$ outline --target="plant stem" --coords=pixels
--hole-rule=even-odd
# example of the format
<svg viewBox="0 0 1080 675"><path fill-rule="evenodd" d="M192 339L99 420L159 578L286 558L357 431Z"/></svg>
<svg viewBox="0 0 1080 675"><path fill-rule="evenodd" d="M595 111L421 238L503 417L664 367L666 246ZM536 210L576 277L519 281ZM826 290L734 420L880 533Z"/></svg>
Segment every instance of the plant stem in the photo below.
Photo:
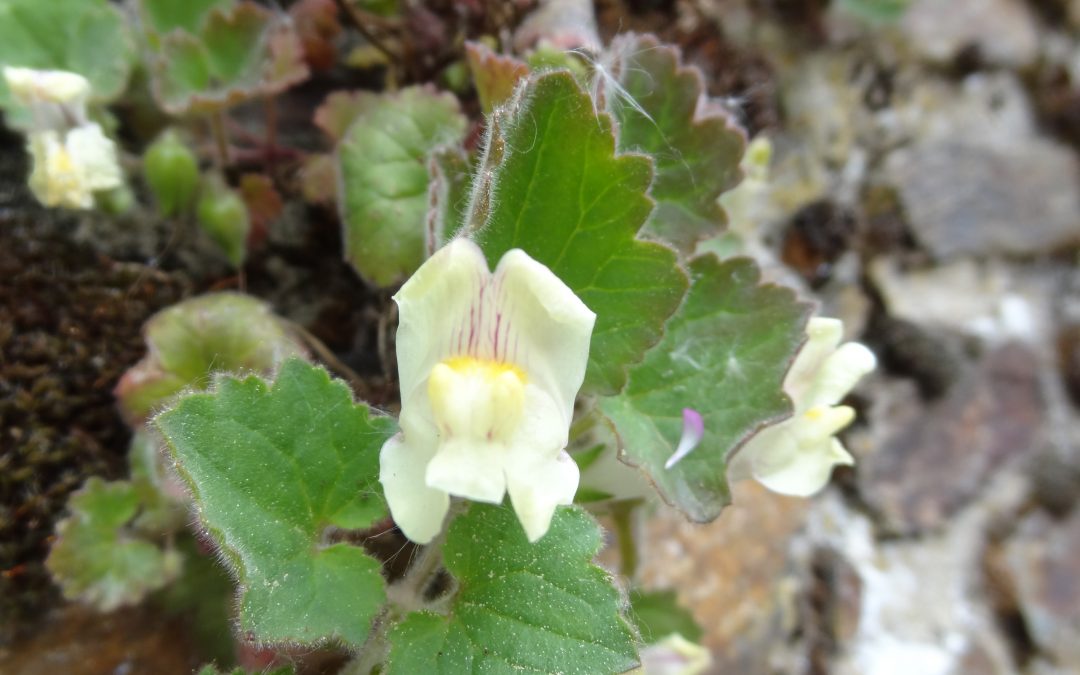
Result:
<svg viewBox="0 0 1080 675"><path fill-rule="evenodd" d="M635 516L639 502L635 501L615 503L611 511L617 541L621 564L621 573L630 580L635 578L639 562L639 557L636 528L637 520Z"/></svg>
<svg viewBox="0 0 1080 675"><path fill-rule="evenodd" d="M420 553L401 580L389 586L387 590L388 603L374 620L370 634L358 657L342 670L342 675L369 675L375 667L384 663L389 649L387 638L390 628L410 613L426 606L425 594L442 565L442 548L446 540L450 522L465 509L462 502L453 501L442 530Z"/></svg>
<svg viewBox="0 0 1080 675"><path fill-rule="evenodd" d="M231 164L230 159L229 146L225 126L224 112L220 109L210 112L209 120L217 151L218 159L221 170L226 168Z"/></svg>

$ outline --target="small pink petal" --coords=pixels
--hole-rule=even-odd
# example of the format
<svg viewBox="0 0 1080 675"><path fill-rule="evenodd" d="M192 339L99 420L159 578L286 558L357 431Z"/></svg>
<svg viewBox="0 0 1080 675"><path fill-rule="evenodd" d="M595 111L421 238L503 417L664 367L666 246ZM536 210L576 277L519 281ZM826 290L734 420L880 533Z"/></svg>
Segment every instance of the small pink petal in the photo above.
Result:
<svg viewBox="0 0 1080 675"><path fill-rule="evenodd" d="M699 445L703 437L704 429L704 422L700 412L690 408L683 408L683 432L679 444L674 452L665 463L665 469L670 469Z"/></svg>

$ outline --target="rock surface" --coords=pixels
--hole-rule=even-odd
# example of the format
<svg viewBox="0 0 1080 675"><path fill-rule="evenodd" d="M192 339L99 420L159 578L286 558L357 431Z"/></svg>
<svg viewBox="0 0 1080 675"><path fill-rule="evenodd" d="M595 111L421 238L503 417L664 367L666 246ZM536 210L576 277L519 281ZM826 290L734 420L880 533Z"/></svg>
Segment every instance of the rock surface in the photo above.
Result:
<svg viewBox="0 0 1080 675"><path fill-rule="evenodd" d="M881 441L880 447L860 466L859 487L861 495L880 517L886 530L894 534L909 535L940 527L986 485L988 481L1003 464L1027 457L1034 450L1043 421L1043 402L1037 377L1037 360L1030 350L1018 344L1009 344L994 350L937 405Z"/></svg>

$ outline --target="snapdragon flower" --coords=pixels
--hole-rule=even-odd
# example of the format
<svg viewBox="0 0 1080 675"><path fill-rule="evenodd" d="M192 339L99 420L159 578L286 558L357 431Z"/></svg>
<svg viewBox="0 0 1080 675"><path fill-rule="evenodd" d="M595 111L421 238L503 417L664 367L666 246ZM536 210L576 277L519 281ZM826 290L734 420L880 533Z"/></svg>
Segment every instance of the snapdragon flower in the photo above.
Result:
<svg viewBox="0 0 1080 675"><path fill-rule="evenodd" d="M793 401L794 415L789 419L761 431L739 450L728 467L729 481L752 477L774 492L797 496L810 496L827 485L834 465L853 465L854 459L834 436L853 421L855 414L853 408L837 405L863 376L875 368L876 360L872 352L862 344L852 342L838 346L842 337L842 323L835 319L813 318L807 328L808 341L797 356L784 381L784 389Z"/></svg>
<svg viewBox="0 0 1080 675"><path fill-rule="evenodd" d="M90 89L89 82L81 75L64 71L46 71L4 66L3 75L14 98L30 110L33 127L29 133L28 144L33 163L29 186L39 201L47 206L61 206L71 208L90 208L93 204L93 192L120 187L123 181L115 145L104 133L99 125L89 120L86 113L86 104Z"/></svg>
<svg viewBox="0 0 1080 675"><path fill-rule="evenodd" d="M393 296L399 308L397 351L401 397L400 432L385 443L380 456L380 478L394 521L413 542L428 543L441 529L451 495L489 503L501 503L507 492L529 540L535 542L546 533L557 505L572 503L579 479L578 467L565 451L576 394L584 377L595 314L546 267L518 249L507 251L492 274L479 247L467 239L456 239L434 254Z"/></svg>

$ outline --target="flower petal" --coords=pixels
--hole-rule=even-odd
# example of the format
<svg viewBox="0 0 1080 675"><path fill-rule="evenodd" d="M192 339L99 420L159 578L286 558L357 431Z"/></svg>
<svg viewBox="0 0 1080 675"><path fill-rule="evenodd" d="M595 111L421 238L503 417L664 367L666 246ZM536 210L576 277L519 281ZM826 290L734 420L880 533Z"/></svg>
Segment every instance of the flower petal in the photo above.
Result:
<svg viewBox="0 0 1080 675"><path fill-rule="evenodd" d="M690 408L683 408L683 431L677 448L665 463L665 469L669 469L696 448L703 438L704 430L704 422L700 413Z"/></svg>
<svg viewBox="0 0 1080 675"><path fill-rule="evenodd" d="M84 185L90 190L103 190L119 187L122 183L122 175L117 158L116 146L113 141L104 134L100 126L93 122L76 128L68 132L65 142L71 160L82 172Z"/></svg>
<svg viewBox="0 0 1080 675"><path fill-rule="evenodd" d="M495 272L496 306L495 353L522 368L532 382L550 395L563 415L562 429L567 430L572 417L575 398L584 378L588 357L590 340L596 316L552 271L517 248L504 254Z"/></svg>
<svg viewBox="0 0 1080 675"><path fill-rule="evenodd" d="M820 368L813 383L805 393L801 404L806 407L835 405L854 388L857 382L876 367L876 358L873 352L860 343L850 342L841 346L825 359Z"/></svg>
<svg viewBox="0 0 1080 675"><path fill-rule="evenodd" d="M462 333L469 328L470 311L475 312L474 304L491 276L481 250L473 242L457 238L429 258L393 297L399 308L399 324L397 332L396 346L402 402L408 401L416 390L425 386L428 375L439 361L451 355L460 341L468 337Z"/></svg>
<svg viewBox="0 0 1080 675"><path fill-rule="evenodd" d="M854 459L836 438L827 438L822 441L820 447L810 448L803 447L793 454L786 463L767 466L753 466L754 477L769 489L778 493L794 496L807 497L816 493L826 486L829 481L833 467L837 465L854 465Z"/></svg>
<svg viewBox="0 0 1080 675"><path fill-rule="evenodd" d="M841 320L829 318L813 317L806 327L807 340L798 353L784 380L784 389L799 410L806 392L811 388L823 363L840 343L843 335L843 325Z"/></svg>
<svg viewBox="0 0 1080 675"><path fill-rule="evenodd" d="M556 507L572 503L579 482L579 471L577 465L567 453L561 451L556 457L531 463L519 462L507 466L507 485L514 508L530 542L536 542L547 532Z"/></svg>
<svg viewBox="0 0 1080 675"><path fill-rule="evenodd" d="M425 479L428 486L454 495L488 503L500 503L507 489L502 464L508 449L503 443L479 441L468 438L454 438L441 442L438 451L427 465Z"/></svg>
<svg viewBox="0 0 1080 675"><path fill-rule="evenodd" d="M432 434L427 433L423 424L416 424L409 413L403 412L401 419L402 432L389 439L380 451L380 480L394 521L410 540L422 544L430 542L440 531L449 505L449 497L446 492L429 487L425 480L425 469L435 450L436 442Z"/></svg>
<svg viewBox="0 0 1080 675"><path fill-rule="evenodd" d="M4 66L3 75L13 96L23 104L31 104L37 102L44 102L64 104L84 101L90 91L89 81L83 76L73 72L58 70L39 70L28 68Z"/></svg>

